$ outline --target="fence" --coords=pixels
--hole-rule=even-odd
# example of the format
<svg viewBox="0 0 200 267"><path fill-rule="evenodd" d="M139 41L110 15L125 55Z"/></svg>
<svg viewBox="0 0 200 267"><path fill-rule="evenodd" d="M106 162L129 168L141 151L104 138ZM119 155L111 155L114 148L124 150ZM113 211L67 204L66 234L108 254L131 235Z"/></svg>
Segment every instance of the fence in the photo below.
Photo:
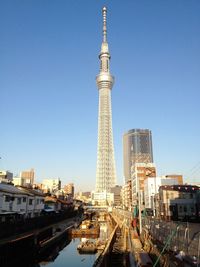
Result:
<svg viewBox="0 0 200 267"><path fill-rule="evenodd" d="M20 234L29 231L36 229L40 229L42 228L58 222L66 219L76 215L78 213L72 208L66 211L62 211L61 213L52 214L48 214L41 216L32 218L28 218L21 220L17 221L1 222L0 225L0 239L9 237L16 234Z"/></svg>
<svg viewBox="0 0 200 267"><path fill-rule="evenodd" d="M200 237L200 224L198 223L180 222L172 222L174 221L167 222L152 218L143 218L142 224L144 229L147 229L148 231L151 235L153 239L163 244L165 244L169 236L171 236L174 231L176 230L175 234L172 238L167 249L175 252L182 251L184 252L186 256L188 256L192 258L195 256L197 258L199 257Z"/></svg>

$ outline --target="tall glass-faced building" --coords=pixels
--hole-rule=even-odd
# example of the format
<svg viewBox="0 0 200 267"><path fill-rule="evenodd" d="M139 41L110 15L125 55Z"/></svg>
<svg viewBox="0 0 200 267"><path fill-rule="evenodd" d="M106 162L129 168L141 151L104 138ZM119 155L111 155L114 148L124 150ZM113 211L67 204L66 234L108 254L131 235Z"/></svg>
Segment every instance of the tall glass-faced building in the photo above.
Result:
<svg viewBox="0 0 200 267"><path fill-rule="evenodd" d="M125 133L123 137L123 152L124 168L124 172L125 182L131 179L131 166L132 166L136 163L153 163L152 139L151 131L147 129L132 129Z"/></svg>

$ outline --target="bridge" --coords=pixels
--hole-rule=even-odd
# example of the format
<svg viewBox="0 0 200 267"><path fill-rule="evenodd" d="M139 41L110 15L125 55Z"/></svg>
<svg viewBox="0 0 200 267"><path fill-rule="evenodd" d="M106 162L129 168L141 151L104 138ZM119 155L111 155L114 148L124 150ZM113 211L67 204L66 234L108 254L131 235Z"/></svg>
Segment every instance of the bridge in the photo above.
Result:
<svg viewBox="0 0 200 267"><path fill-rule="evenodd" d="M112 211L112 208L108 206L97 206L87 205L83 205L83 209L86 211L103 211L107 212Z"/></svg>

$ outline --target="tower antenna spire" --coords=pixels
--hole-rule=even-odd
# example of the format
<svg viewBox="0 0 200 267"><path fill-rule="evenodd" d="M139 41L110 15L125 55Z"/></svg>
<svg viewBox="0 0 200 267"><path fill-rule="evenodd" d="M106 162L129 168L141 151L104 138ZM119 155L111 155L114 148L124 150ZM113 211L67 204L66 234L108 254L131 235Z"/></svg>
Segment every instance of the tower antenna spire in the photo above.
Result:
<svg viewBox="0 0 200 267"><path fill-rule="evenodd" d="M102 10L103 18L103 42L107 42L107 26L106 24L107 20L106 22L107 8L105 7L104 6Z"/></svg>

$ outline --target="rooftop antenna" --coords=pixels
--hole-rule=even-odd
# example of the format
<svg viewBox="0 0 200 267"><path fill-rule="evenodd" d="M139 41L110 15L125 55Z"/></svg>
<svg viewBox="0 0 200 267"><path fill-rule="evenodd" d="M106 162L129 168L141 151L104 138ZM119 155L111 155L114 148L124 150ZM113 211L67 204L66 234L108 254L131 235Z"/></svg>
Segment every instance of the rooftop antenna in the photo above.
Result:
<svg viewBox="0 0 200 267"><path fill-rule="evenodd" d="M103 16L103 42L107 42L107 27L106 22L107 8L105 7L104 6L102 10Z"/></svg>

